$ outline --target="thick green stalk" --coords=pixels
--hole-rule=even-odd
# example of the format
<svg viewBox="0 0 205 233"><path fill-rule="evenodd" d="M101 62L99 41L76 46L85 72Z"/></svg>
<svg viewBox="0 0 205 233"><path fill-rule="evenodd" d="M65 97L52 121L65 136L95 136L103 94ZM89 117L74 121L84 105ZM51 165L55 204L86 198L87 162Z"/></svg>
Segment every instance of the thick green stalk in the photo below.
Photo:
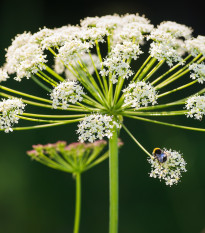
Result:
<svg viewBox="0 0 205 233"><path fill-rule="evenodd" d="M109 229L109 233L117 233L118 231L118 140L117 129L115 125L113 129L113 134L112 138L109 139L109 154L110 152L109 158L110 180L110 216Z"/></svg>
<svg viewBox="0 0 205 233"><path fill-rule="evenodd" d="M81 174L78 172L75 177L76 179L76 198L75 213L74 228L73 233L79 233L80 222L81 206Z"/></svg>

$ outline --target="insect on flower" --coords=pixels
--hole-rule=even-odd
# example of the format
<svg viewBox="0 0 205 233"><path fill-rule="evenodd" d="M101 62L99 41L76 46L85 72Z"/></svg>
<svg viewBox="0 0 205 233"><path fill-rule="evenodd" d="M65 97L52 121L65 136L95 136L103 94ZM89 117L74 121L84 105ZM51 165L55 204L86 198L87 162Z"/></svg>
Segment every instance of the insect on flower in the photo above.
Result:
<svg viewBox="0 0 205 233"><path fill-rule="evenodd" d="M152 153L154 157L158 160L159 163L163 163L167 161L168 156L169 156L171 155L167 152L159 148L154 148L153 153Z"/></svg>

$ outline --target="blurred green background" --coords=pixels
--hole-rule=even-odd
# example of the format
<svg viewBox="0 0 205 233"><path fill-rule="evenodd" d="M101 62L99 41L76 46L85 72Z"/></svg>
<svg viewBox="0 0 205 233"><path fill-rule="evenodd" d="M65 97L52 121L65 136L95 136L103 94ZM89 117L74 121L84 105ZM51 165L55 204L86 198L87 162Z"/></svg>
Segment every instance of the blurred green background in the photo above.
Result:
<svg viewBox="0 0 205 233"><path fill-rule="evenodd" d="M148 176L150 169L146 156L122 130L121 137L125 144L120 153L120 220L119 233L172 233L205 233L205 155L204 151L205 141L205 134L200 132L193 132L131 120L125 122L127 126L145 147L151 152L155 146L171 148L181 151L184 155L187 165L188 172L183 175L182 182L171 188ZM0 233L67 233L72 232L75 194L75 184L71 175L56 171L30 160L26 153L33 144L53 142L60 140L71 142L78 140L75 134L76 124L42 130L15 132L6 134L0 131ZM1 30L0 45L0 66L4 63L5 48L9 46L13 37L17 34L26 31L36 32L39 27L47 26L53 28L68 24L77 24L83 17L117 13L121 14L130 13L136 13L145 14L155 25L165 20L170 20L185 24L194 28L194 35L205 35L205 18L201 1L195 1L191 3L180 1L176 3L172 1L162 2L142 0L138 1L108 1L94 2L81 0L64 2L60 0L53 3L47 0L11 1L3 0L0 4L0 26ZM108 203L109 199L108 168L108 160L102 164L83 174L83 193L81 233L108 233ZM181 117L166 119L179 124L184 124L205 127L205 120L199 122ZM27 91L31 82L25 80L21 83L13 84Z"/></svg>

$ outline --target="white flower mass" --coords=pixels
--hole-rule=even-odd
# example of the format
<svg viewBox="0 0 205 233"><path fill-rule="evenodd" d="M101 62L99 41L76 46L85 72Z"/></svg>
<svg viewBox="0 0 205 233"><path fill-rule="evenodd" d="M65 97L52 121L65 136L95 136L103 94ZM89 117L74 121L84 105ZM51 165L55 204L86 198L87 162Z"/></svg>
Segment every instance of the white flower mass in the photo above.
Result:
<svg viewBox="0 0 205 233"><path fill-rule="evenodd" d="M96 114L92 114L88 116L78 124L78 128L77 132L79 135L79 141L82 142L88 141L90 142L94 142L95 140L105 138L103 137L111 138L113 134L112 135L112 130L114 125L118 128L120 128L120 124L114 120L112 116L106 115Z"/></svg>
<svg viewBox="0 0 205 233"><path fill-rule="evenodd" d="M75 104L77 102L81 102L83 99L82 95L84 95L85 94L82 87L79 85L77 81L65 81L61 83L56 87L55 87L52 93L51 94L51 98L53 102L52 106L56 109L59 104L62 108L63 109L67 109L69 106L68 102L69 103Z"/></svg>
<svg viewBox="0 0 205 233"><path fill-rule="evenodd" d="M130 106L136 110L137 110L141 107L147 107L149 103L153 105L157 103L156 98L157 100L157 94L154 88L154 87L150 86L152 85L145 82L141 81L140 82L134 83L134 82L129 84L128 87L123 90L125 99L124 101L124 105L126 106Z"/></svg>
<svg viewBox="0 0 205 233"><path fill-rule="evenodd" d="M205 80L205 64L203 63L200 64L194 63L189 66L190 71L193 71L193 73L191 73L190 78L194 79L194 80L196 79L199 83L203 84Z"/></svg>
<svg viewBox="0 0 205 233"><path fill-rule="evenodd" d="M154 178L159 178L161 182L161 180L165 180L166 185L173 186L171 185L176 184L179 182L182 175L181 174L182 172L186 172L186 163L182 156L179 152L170 150L168 150L164 148L163 150L167 155L167 161L162 163L159 162L155 157L149 158L148 157L148 161L151 165L151 171L149 175Z"/></svg>
<svg viewBox="0 0 205 233"><path fill-rule="evenodd" d="M13 131L12 128L13 125L18 123L19 117L17 116L23 114L23 111L25 107L25 105L22 101L22 100L17 98L13 98L11 99L3 99L0 103L0 114L1 112L0 119L0 128L5 130L4 131L7 133L11 131Z"/></svg>
<svg viewBox="0 0 205 233"><path fill-rule="evenodd" d="M205 96L200 96L196 95L198 96L193 96L187 99L186 104L185 106L188 111L186 115L188 116L186 117L189 117L194 118L198 120L202 120L203 116L204 114L205 116Z"/></svg>

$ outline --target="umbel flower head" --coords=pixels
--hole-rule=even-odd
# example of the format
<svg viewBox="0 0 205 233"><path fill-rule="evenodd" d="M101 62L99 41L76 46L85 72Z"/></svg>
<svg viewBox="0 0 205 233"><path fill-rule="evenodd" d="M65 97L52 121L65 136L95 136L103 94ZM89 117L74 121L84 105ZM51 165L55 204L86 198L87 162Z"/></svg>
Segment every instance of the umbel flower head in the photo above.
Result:
<svg viewBox="0 0 205 233"><path fill-rule="evenodd" d="M32 159L37 161L49 167L66 172L75 174L76 173L81 173L93 167L108 158L109 155L108 150L105 150L107 143L105 140L98 140L93 143L84 143L76 142L68 144L64 141L59 141L55 143L51 143L44 145L39 144L37 145L33 145L33 150L26 152ZM119 138L118 146L120 147L124 144Z"/></svg>
<svg viewBox="0 0 205 233"><path fill-rule="evenodd" d="M136 14L112 15L100 17L89 17L80 21L80 25L73 26L69 25L53 29L44 28L33 34L28 31L16 36L7 50L5 63L0 70L0 82L6 84L9 76L14 77L15 80L22 81L26 78L35 83L37 87L42 88L47 94L47 98L29 94L28 91L22 92L0 85L0 95L4 98L21 98L22 103L34 106L32 112L20 112L13 114L23 121L33 121L34 125L23 127L13 128L14 121L8 122L6 113L1 115L1 128L7 132L14 130L26 130L78 123L77 133L81 143L86 141L93 142L99 139L107 138L116 144L116 136L124 125L124 118L129 118L134 120L199 131L205 131L205 129L190 127L154 119L151 117L176 116L192 117L201 120L204 113L204 82L205 36L199 36L195 39L192 35L192 29L188 26L169 21L163 22L155 26L146 17ZM40 108L50 109L50 115L47 110L45 114L38 112ZM3 98L1 105L5 102Z"/></svg>
<svg viewBox="0 0 205 233"><path fill-rule="evenodd" d="M161 180L165 180L166 185L172 186L173 184L177 184L179 181L181 177L181 173L187 171L185 167L186 165L186 163L180 153L176 151L168 150L165 147L162 151L162 153L166 156L165 159L166 157L165 161L161 161L154 156L148 158L148 161L151 165L152 171L151 169L150 176L150 177L157 178L158 178ZM157 150L162 150L160 149L159 149Z"/></svg>

